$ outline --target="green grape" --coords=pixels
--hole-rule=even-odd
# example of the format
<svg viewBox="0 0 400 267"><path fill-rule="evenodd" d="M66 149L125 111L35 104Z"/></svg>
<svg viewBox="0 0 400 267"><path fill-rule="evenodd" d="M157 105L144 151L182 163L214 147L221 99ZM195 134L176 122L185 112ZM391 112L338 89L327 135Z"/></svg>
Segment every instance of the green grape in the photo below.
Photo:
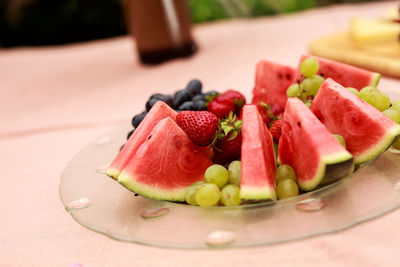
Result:
<svg viewBox="0 0 400 267"><path fill-rule="evenodd" d="M307 100L305 103L305 104L309 109L312 103L312 101L311 100Z"/></svg>
<svg viewBox="0 0 400 267"><path fill-rule="evenodd" d="M400 113L400 100L395 100L397 101L393 101L392 104L392 108L393 108L399 111Z"/></svg>
<svg viewBox="0 0 400 267"><path fill-rule="evenodd" d="M320 87L324 81L324 79L322 76L318 75L313 75L312 77L304 79L302 83L301 84L301 89L307 94L305 95L310 95L315 96L317 93Z"/></svg>
<svg viewBox="0 0 400 267"><path fill-rule="evenodd" d="M195 196L197 192L197 190L205 183L203 182L196 182L191 185L187 187L185 195L185 199L188 204L193 205L198 205L196 201Z"/></svg>
<svg viewBox="0 0 400 267"><path fill-rule="evenodd" d="M222 189L221 194L221 202L226 206L235 206L240 205L241 201L240 194L240 189L237 185L229 184L231 185L227 185Z"/></svg>
<svg viewBox="0 0 400 267"><path fill-rule="evenodd" d="M300 65L300 70L302 74L306 77L310 77L314 75L318 72L319 68L319 64L317 60L313 58L306 58Z"/></svg>
<svg viewBox="0 0 400 267"><path fill-rule="evenodd" d="M231 162L228 168L229 178L229 183L235 185L240 186L241 178L241 161L234 161L232 162Z"/></svg>
<svg viewBox="0 0 400 267"><path fill-rule="evenodd" d="M301 95L301 90L299 84L295 83L295 84L290 85L287 90L287 96L290 97L297 97Z"/></svg>
<svg viewBox="0 0 400 267"><path fill-rule="evenodd" d="M207 168L207 169L204 175L204 181L207 183L212 183L216 185L220 188L222 188L227 182L229 178L229 174L227 170L221 165L215 164Z"/></svg>
<svg viewBox="0 0 400 267"><path fill-rule="evenodd" d="M277 185L280 181L287 179L291 179L290 180L296 181L296 174L293 168L289 165L280 165L276 170L276 181Z"/></svg>
<svg viewBox="0 0 400 267"><path fill-rule="evenodd" d="M393 148L396 148L394 149L400 150L400 138L396 138L398 139L392 144Z"/></svg>
<svg viewBox="0 0 400 267"><path fill-rule="evenodd" d="M346 89L352 93L357 96L359 96L359 94L360 94L358 90L352 87L347 87Z"/></svg>
<svg viewBox="0 0 400 267"><path fill-rule="evenodd" d="M360 92L359 97L365 101L379 110L382 111L390 107L390 98L384 93L373 87L369 86L368 87L364 87Z"/></svg>
<svg viewBox="0 0 400 267"><path fill-rule="evenodd" d="M210 183L206 183L202 185L198 189L195 195L195 200L197 204L204 207L209 206L216 206L218 203L220 199L221 195L221 193L219 189L215 184Z"/></svg>
<svg viewBox="0 0 400 267"><path fill-rule="evenodd" d="M299 194L299 190L297 184L293 180L289 179L285 179L285 180L280 181L276 189L276 194L277 192L278 199L282 199L289 198L295 196Z"/></svg>
<svg viewBox="0 0 400 267"><path fill-rule="evenodd" d="M341 135L337 134L333 134L333 135L338 142L345 148L346 148L346 144L345 140Z"/></svg>
<svg viewBox="0 0 400 267"><path fill-rule="evenodd" d="M400 124L400 112L396 109L392 107L390 108L389 108L383 111L384 114L391 119L397 123Z"/></svg>

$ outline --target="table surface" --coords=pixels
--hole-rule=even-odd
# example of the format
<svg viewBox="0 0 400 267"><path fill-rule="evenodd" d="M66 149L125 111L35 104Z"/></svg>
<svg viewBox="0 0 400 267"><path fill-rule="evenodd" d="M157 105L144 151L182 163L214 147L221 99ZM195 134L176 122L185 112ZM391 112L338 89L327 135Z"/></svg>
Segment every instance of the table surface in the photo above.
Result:
<svg viewBox="0 0 400 267"><path fill-rule="evenodd" d="M212 250L185 250L157 248L131 243L120 242L89 230L78 224L64 209L58 195L60 174L70 160L83 146L109 130L122 124L128 125L132 116L141 111L147 98L154 92L169 93L181 88L193 77L201 79L206 89L219 89L236 88L244 92L250 99L256 61L263 59L296 65L300 54L307 52L307 44L314 38L327 33L346 28L352 15L376 16L397 2L383 2L354 5L342 5L287 15L248 20L223 21L195 26L193 32L200 49L196 55L188 59L175 60L155 67L138 65L133 40L127 36L105 40L54 47L22 48L0 50L0 140L1 162L3 177L0 181L0 266L104 266L179 266L183 265L200 266L368 266L394 266L398 264L400 210L340 232L275 245L236 249ZM398 80L383 78L380 88L394 98L400 99Z"/></svg>

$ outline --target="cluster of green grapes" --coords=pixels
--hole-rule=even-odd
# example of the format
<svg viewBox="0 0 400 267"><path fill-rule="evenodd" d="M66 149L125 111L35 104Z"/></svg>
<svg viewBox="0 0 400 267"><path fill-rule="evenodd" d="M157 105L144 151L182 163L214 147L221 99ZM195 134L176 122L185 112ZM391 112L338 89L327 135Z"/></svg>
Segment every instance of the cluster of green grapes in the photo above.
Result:
<svg viewBox="0 0 400 267"><path fill-rule="evenodd" d="M276 173L276 190L277 198L279 199L283 199L293 197L298 195L299 193L299 189L297 183L297 178L296 174L294 170L291 166L287 165L281 165L277 168Z"/></svg>
<svg viewBox="0 0 400 267"><path fill-rule="evenodd" d="M319 68L319 64L317 60L313 58L306 58L300 65L300 72L305 77L303 81L290 85L287 90L287 97L297 97L303 101L308 106L310 106L313 98L317 93L324 80L323 76L317 75ZM350 87L345 88L382 112L387 116L400 125L400 100L391 102L389 96L375 87L371 86L368 86L359 91L357 89ZM400 149L400 138L392 144L395 149Z"/></svg>
<svg viewBox="0 0 400 267"><path fill-rule="evenodd" d="M383 92L376 88L371 86L367 86L358 92L356 89L352 88L351 91L362 99L382 112L396 123L400 124L400 99L392 102L391 101L390 97ZM391 145L396 149L400 150L400 137Z"/></svg>
<svg viewBox="0 0 400 267"><path fill-rule="evenodd" d="M289 86L287 90L287 97L296 97L300 99L309 107L311 104L313 98L317 93L320 87L325 79L321 76L317 74L319 69L319 64L317 60L313 58L306 58L300 65L300 71L304 77L303 81L299 81Z"/></svg>
<svg viewBox="0 0 400 267"><path fill-rule="evenodd" d="M236 206L241 204L240 192L241 170L241 161L232 161L227 170L223 165L215 164L206 169L204 176L204 181L197 182L191 185L187 188L185 197L188 204L193 205L197 205L205 207L210 206L216 206L220 204L227 206ZM299 190L296 181L296 174L292 167L288 165L280 165L276 171L276 192L279 200L295 196L299 194Z"/></svg>
<svg viewBox="0 0 400 267"><path fill-rule="evenodd" d="M204 181L197 182L191 185L187 188L185 197L188 204L193 205L197 205L205 207L210 206L216 206L220 203L226 206L235 206L240 205L241 201L240 194L241 166L241 161L234 161L229 164L228 170L223 165L215 164L207 168L204 175Z"/></svg>
<svg viewBox="0 0 400 267"><path fill-rule="evenodd" d="M276 173L276 191L278 199L283 199L293 197L298 195L299 193L299 189L297 183L297 179L296 174L293 168L289 165L281 165L277 168ZM340 144L345 148L346 148L346 144L344 138L340 135L336 134L332 134Z"/></svg>
<svg viewBox="0 0 400 267"><path fill-rule="evenodd" d="M241 161L234 161L229 164L228 170L223 165L216 164L212 165L206 169L204 176L204 181L201 181L194 183L187 188L185 198L187 203L191 205L196 205L205 207L210 206L216 206L220 204L227 206L237 206L241 204L240 192L241 172ZM276 190L277 198L281 200L299 195L299 188L297 184L297 177L293 168L289 165L284 164L277 167L275 180L276 182ZM337 139L339 143L346 147L344 138L340 135L334 134L333 136Z"/></svg>
<svg viewBox="0 0 400 267"><path fill-rule="evenodd" d="M384 114L395 122L400 124L400 101L398 100L392 102L389 96L375 87L371 86L368 86L363 88L363 89L359 91L355 88L349 87L345 88L374 107L379 110ZM396 149L400 150L400 138L391 145Z"/></svg>
<svg viewBox="0 0 400 267"><path fill-rule="evenodd" d="M241 170L241 161L232 161L227 170L223 165L215 164L206 169L204 176L204 181L197 182L191 185L187 188L185 198L187 203L191 205L196 205L205 207L210 206L216 206L220 204L227 206L237 206L241 204L240 192ZM297 178L294 169L288 165L280 165L276 171L276 191L278 199L283 199L293 197L299 195L299 189L296 181Z"/></svg>

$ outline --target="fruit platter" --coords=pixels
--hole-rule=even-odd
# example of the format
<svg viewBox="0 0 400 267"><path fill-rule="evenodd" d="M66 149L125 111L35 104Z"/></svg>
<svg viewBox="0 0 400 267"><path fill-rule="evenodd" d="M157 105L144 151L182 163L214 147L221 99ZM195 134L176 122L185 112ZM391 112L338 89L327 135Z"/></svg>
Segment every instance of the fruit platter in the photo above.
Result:
<svg viewBox="0 0 400 267"><path fill-rule="evenodd" d="M164 247L203 248L238 247L277 243L340 230L386 213L400 206L400 101L388 97L379 87L380 74L322 58L302 55L297 68L263 60L257 63L251 101L246 99L239 90L231 89L223 91L205 90L201 81L196 79L190 81L185 88L170 95L152 94L144 105L146 109L132 118L133 129L118 129L96 140L77 154L63 173L60 188L60 197L67 211L82 225L116 239Z"/></svg>

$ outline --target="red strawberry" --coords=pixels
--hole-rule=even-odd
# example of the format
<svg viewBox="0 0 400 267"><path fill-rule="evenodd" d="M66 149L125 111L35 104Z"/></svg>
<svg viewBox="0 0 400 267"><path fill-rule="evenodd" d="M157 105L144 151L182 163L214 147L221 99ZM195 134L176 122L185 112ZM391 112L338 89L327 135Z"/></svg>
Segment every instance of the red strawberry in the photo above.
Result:
<svg viewBox="0 0 400 267"><path fill-rule="evenodd" d="M219 122L218 129L216 133L215 138L213 142L214 152L214 162L221 164L224 164L234 160L240 158L242 141L241 130L242 121L237 119L235 115L231 112L227 118Z"/></svg>
<svg viewBox="0 0 400 267"><path fill-rule="evenodd" d="M218 96L212 101L208 104L207 109L210 112L214 114L219 118L222 119L227 116L229 115L229 113L235 109L234 103L226 100L227 99L220 99L220 96Z"/></svg>
<svg viewBox="0 0 400 267"><path fill-rule="evenodd" d="M271 106L270 110L272 113L273 114L277 117L283 116L282 115L284 111L284 109L281 105L277 104L271 104Z"/></svg>
<svg viewBox="0 0 400 267"><path fill-rule="evenodd" d="M243 94L235 90L230 89L222 94L221 96L220 94L220 100L229 101L234 103L236 115L237 113L238 115L242 107L246 104L246 100Z"/></svg>
<svg viewBox="0 0 400 267"><path fill-rule="evenodd" d="M273 138L276 143L279 143L279 139L281 135L282 131L282 123L283 123L282 119L281 119L273 122L269 129Z"/></svg>
<svg viewBox="0 0 400 267"><path fill-rule="evenodd" d="M257 108L258 109L260 116L261 114L262 119L265 124L266 125L268 126L271 121L271 117L270 119L268 112L268 108L266 106L259 104L258 103Z"/></svg>
<svg viewBox="0 0 400 267"><path fill-rule="evenodd" d="M207 146L211 144L214 138L216 132L218 128L218 118L213 114L207 111L182 111L177 114L176 119L177 123L189 137L193 142L200 146Z"/></svg>
<svg viewBox="0 0 400 267"><path fill-rule="evenodd" d="M225 164L229 162L233 161L237 159L240 159L241 152L242 136L240 132L234 139L230 140L230 133L229 135L222 138L223 139L218 139L215 145L216 149L214 149L214 157L213 159L215 163L221 164Z"/></svg>

